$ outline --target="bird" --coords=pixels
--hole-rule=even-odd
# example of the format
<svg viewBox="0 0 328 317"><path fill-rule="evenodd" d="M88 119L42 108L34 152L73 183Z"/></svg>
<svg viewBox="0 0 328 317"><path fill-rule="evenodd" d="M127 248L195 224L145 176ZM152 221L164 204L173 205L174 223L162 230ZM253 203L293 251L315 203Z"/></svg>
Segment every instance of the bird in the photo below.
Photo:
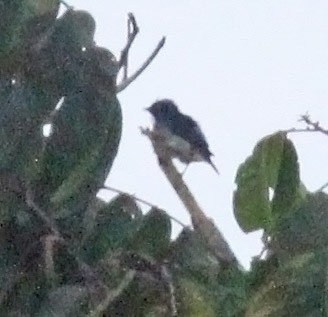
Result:
<svg viewBox="0 0 328 317"><path fill-rule="evenodd" d="M183 163L187 164L186 169L191 162L208 162L219 176L219 171L210 158L214 155L209 149L208 143L198 123L191 117L181 112L173 100L169 99L162 99L157 101L156 101L149 107L145 109L150 112L154 119L153 131L164 137L164 141L169 153L172 158L178 158Z"/></svg>

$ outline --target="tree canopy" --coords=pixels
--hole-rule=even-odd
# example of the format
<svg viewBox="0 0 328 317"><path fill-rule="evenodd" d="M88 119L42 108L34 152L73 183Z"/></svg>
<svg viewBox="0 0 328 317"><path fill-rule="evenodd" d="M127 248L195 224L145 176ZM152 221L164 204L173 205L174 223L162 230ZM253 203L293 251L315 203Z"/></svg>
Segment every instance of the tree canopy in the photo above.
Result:
<svg viewBox="0 0 328 317"><path fill-rule="evenodd" d="M0 143L0 316L30 316L49 317L62 316L195 316L254 317L327 316L327 284L328 196L321 190L311 193L301 181L297 151L289 136L290 131L278 131L261 139L236 173L236 189L233 196L234 215L243 231L263 230L265 254L254 258L249 271L244 270L239 264L216 227L196 208L191 213L193 227L184 227L177 239L171 240L171 219L165 211L152 205L144 214L136 197L122 192L108 202L101 201L97 195L111 171L112 166L119 149L123 118L117 94L146 67L163 45L163 40L136 75L119 85L116 79L125 62L134 35L119 59L106 48L97 46L94 40L96 24L89 12L69 8L59 17L59 0L1 0L0 5ZM181 177L164 170L178 193L184 183ZM326 131L304 117L306 124L320 132ZM51 134L46 137L42 130L46 124L51 126ZM196 206L187 195L186 208ZM136 27L134 17L130 15L129 20ZM156 140L148 133L155 148Z"/></svg>

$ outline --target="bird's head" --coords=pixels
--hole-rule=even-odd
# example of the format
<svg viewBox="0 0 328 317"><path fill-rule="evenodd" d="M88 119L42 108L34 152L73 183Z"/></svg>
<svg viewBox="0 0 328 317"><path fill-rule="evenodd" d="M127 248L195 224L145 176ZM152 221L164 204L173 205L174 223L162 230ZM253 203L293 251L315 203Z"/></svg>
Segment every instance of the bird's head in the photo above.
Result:
<svg viewBox="0 0 328 317"><path fill-rule="evenodd" d="M178 107L176 105L172 100L168 99L162 99L164 100L159 100L154 103L149 107L144 110L146 110L150 112L154 117L155 119L159 121L174 117L177 113L179 113Z"/></svg>

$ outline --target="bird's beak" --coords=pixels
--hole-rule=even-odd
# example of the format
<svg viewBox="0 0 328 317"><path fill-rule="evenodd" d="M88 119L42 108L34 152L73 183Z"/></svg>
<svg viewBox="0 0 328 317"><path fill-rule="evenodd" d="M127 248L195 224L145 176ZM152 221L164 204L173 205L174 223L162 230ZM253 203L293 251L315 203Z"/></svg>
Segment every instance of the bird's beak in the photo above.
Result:
<svg viewBox="0 0 328 317"><path fill-rule="evenodd" d="M148 111L150 111L150 107L146 107L148 108L144 108L143 110Z"/></svg>

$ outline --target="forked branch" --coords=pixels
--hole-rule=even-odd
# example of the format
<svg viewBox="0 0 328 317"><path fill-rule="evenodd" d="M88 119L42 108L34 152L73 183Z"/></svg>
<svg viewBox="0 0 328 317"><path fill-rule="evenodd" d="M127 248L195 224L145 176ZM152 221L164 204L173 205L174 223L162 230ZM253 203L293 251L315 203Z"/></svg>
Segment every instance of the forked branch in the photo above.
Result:
<svg viewBox="0 0 328 317"><path fill-rule="evenodd" d="M117 93L121 92L131 84L150 64L157 55L165 43L165 37L162 38L148 58L145 61L131 76L128 76L128 65L129 53L132 45L136 37L139 32L139 28L137 24L136 20L133 14L129 12L128 17L128 29L127 42L125 46L121 52L120 58L118 62L119 70L123 69L123 77L121 82L117 86Z"/></svg>
<svg viewBox="0 0 328 317"><path fill-rule="evenodd" d="M319 123L318 121L312 121L312 120L308 114L305 114L300 117L299 121L302 122L306 123L306 128L296 129L298 128L293 128L286 130L285 130L282 132L288 133L292 133L311 132L319 132L323 134L328 136L328 129L323 128Z"/></svg>

